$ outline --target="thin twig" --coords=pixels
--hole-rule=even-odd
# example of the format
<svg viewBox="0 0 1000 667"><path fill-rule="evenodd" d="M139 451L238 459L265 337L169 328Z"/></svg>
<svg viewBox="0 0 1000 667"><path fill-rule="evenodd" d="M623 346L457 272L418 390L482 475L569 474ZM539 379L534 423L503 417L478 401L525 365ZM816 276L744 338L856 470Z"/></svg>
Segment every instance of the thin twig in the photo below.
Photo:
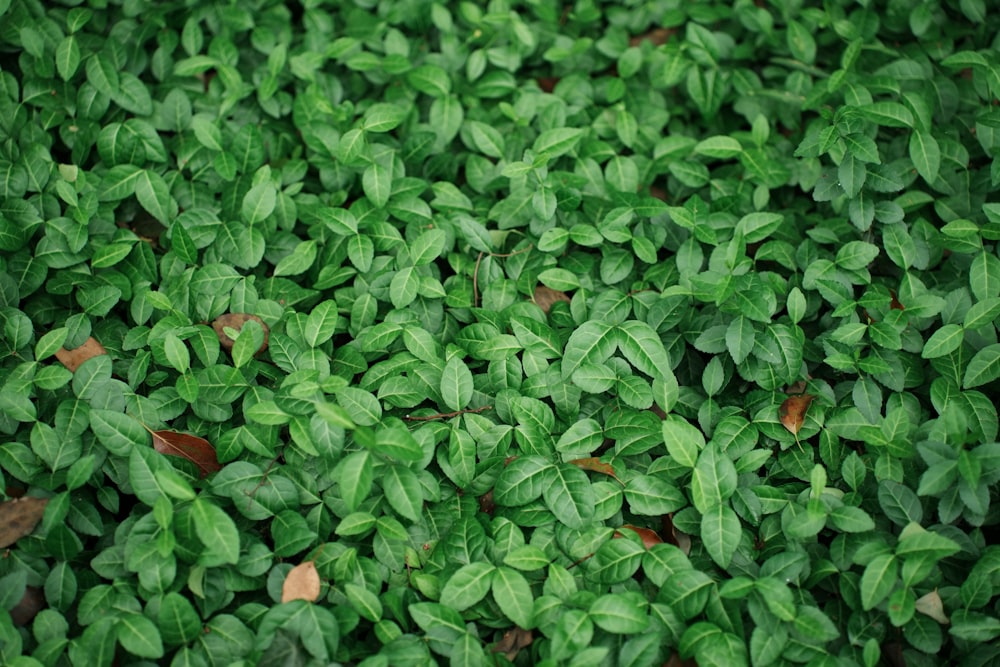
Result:
<svg viewBox="0 0 1000 667"><path fill-rule="evenodd" d="M473 308L478 307L478 299L479 295L478 288L478 274L482 258L486 253L480 251L477 257L473 277L473 287L474 293ZM533 247L533 244L529 244L527 247L510 253L489 253L489 257L507 258L530 251Z"/></svg>
<svg viewBox="0 0 1000 667"><path fill-rule="evenodd" d="M471 409L465 409L448 413L441 413L425 416L404 415L404 419L410 421L427 421L452 418L463 414L472 413L476 413L477 414L492 409L492 406L482 406L482 407Z"/></svg>

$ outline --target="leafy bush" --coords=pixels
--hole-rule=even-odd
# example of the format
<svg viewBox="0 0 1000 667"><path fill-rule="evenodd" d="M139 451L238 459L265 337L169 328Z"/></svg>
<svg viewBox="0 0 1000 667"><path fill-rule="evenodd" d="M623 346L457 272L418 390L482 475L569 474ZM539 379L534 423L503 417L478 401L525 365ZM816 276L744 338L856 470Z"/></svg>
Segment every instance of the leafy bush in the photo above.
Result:
<svg viewBox="0 0 1000 667"><path fill-rule="evenodd" d="M302 2L0 1L0 290L3 356L0 377L0 547L0 662L10 665L458 665L653 665L688 658L705 665L985 665L1000 660L1000 449L995 398L1000 387L1000 204L994 195L1000 182L1000 22L984 0L649 2Z"/></svg>

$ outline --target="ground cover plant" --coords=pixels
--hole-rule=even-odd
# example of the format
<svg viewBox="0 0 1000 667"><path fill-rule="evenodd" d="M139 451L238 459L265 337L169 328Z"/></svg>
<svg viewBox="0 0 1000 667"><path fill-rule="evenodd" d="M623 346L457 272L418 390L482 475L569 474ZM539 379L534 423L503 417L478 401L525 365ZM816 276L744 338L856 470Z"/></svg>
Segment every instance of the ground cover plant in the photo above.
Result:
<svg viewBox="0 0 1000 667"><path fill-rule="evenodd" d="M538 1L219 1L0 0L0 663L7 665L664 665L988 665L1000 660L1000 449L995 398L1000 387L1000 106L1000 20L985 0Z"/></svg>

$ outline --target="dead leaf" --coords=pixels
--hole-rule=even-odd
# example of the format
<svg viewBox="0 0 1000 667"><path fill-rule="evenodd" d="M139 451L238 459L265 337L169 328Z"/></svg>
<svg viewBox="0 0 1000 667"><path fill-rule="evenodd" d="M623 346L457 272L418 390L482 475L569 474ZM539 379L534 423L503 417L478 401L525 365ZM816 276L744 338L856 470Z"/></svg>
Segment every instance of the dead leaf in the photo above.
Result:
<svg viewBox="0 0 1000 667"><path fill-rule="evenodd" d="M641 539L644 546L647 549L651 548L653 545L663 543L662 538L654 531L651 529L627 524L622 526L623 529L627 529L638 534ZM620 537L621 533L617 530L614 537Z"/></svg>
<svg viewBox="0 0 1000 667"><path fill-rule="evenodd" d="M107 353L105 348L94 337L90 337L79 347L69 350L62 348L56 351L55 356L69 371L74 372L86 361L96 356L102 355Z"/></svg>
<svg viewBox="0 0 1000 667"><path fill-rule="evenodd" d="M161 454L182 457L194 463L201 470L202 476L221 470L221 466L218 461L216 452L210 443L205 439L192 435L169 430L151 431L154 449Z"/></svg>
<svg viewBox="0 0 1000 667"><path fill-rule="evenodd" d="M944 625L950 624L950 620L944 612L942 600L936 589L918 598L915 602L915 610L925 615Z"/></svg>
<svg viewBox="0 0 1000 667"><path fill-rule="evenodd" d="M501 639L491 648L491 652L498 653L503 653L508 660L513 662L516 658L521 649L525 648L532 644L533 640L532 631L516 627L511 630L506 631Z"/></svg>
<svg viewBox="0 0 1000 667"><path fill-rule="evenodd" d="M44 593L42 589L34 586L27 586L21 599L15 607L9 611L12 620L15 626L23 627L29 625L36 615L45 607L46 603Z"/></svg>
<svg viewBox="0 0 1000 667"><path fill-rule="evenodd" d="M22 537L30 534L41 520L49 498L23 497L18 499L0 503L0 548L6 548Z"/></svg>
<svg viewBox="0 0 1000 667"><path fill-rule="evenodd" d="M536 80L541 90L546 93L552 93L557 84L559 83L560 79L556 77L538 77Z"/></svg>
<svg viewBox="0 0 1000 667"><path fill-rule="evenodd" d="M548 314L553 304L560 301L568 303L572 300L565 292L555 290L543 285L540 285L535 288L533 299L536 304L547 314Z"/></svg>
<svg viewBox="0 0 1000 667"><path fill-rule="evenodd" d="M239 332L245 323L251 320L258 322L262 327L264 334L264 341L256 354L260 354L267 349L269 340L269 330L267 326L260 317L252 314L242 313L226 313L218 317L212 322L212 326L218 337L221 345L226 351L231 353L234 342L225 332L226 326Z"/></svg>
<svg viewBox="0 0 1000 667"><path fill-rule="evenodd" d="M587 457L569 461L569 463L582 469L605 474L613 478L620 483L622 482L616 475L614 469L611 464L603 462L597 457Z"/></svg>
<svg viewBox="0 0 1000 667"><path fill-rule="evenodd" d="M494 492L492 488L483 495L478 498L479 507L481 512L491 515L494 513L496 507L494 497Z"/></svg>
<svg viewBox="0 0 1000 667"><path fill-rule="evenodd" d="M890 309L905 310L904 305L897 299L897 295L894 291L890 290L891 299L890 304Z"/></svg>
<svg viewBox="0 0 1000 667"><path fill-rule="evenodd" d="M673 652L670 657L661 667L697 667L697 663L693 658L685 660L683 660L677 652Z"/></svg>
<svg viewBox="0 0 1000 667"><path fill-rule="evenodd" d="M645 33L630 38L629 45L633 47L639 46L645 40L651 41L656 47L664 44L678 31L674 28L660 28L655 28Z"/></svg>
<svg viewBox="0 0 1000 667"><path fill-rule="evenodd" d="M810 404L815 397L808 394L792 395L784 400L779 409L779 418L783 426L797 438L799 432L804 423L805 414Z"/></svg>
<svg viewBox="0 0 1000 667"><path fill-rule="evenodd" d="M319 598L321 585L319 574L313 561L306 561L290 569L283 584L281 602L283 603L298 599L314 602Z"/></svg>

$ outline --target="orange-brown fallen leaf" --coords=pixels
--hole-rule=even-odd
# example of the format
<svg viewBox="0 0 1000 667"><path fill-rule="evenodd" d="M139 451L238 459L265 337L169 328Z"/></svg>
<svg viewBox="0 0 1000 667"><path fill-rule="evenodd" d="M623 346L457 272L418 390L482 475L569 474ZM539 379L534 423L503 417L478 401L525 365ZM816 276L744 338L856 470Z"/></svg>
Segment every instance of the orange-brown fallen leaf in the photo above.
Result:
<svg viewBox="0 0 1000 667"><path fill-rule="evenodd" d="M662 543L663 539L654 531L652 529L626 524L620 528L630 530L639 535L645 548L649 550L653 545ZM621 537L622 535L620 531L616 531L614 537Z"/></svg>
<svg viewBox="0 0 1000 667"><path fill-rule="evenodd" d="M810 403L814 400L814 396L808 394L792 395L784 400L779 409L779 418L783 426L797 438L799 432L804 423L805 415Z"/></svg>
<svg viewBox="0 0 1000 667"><path fill-rule="evenodd" d="M264 341L256 354L259 354L267 349L269 340L269 330L267 326L260 317L252 314L242 313L226 313L218 317L212 322L212 326L218 337L221 345L227 352L231 352L234 342L225 332L225 328L229 327L239 332L246 323L251 320L258 322L262 327L264 334Z"/></svg>
<svg viewBox="0 0 1000 667"><path fill-rule="evenodd" d="M597 457L586 457L569 461L569 463L583 469L608 475L620 483L622 482L616 475L614 470L611 464L603 462Z"/></svg>
<svg viewBox="0 0 1000 667"><path fill-rule="evenodd" d="M29 497L28 496L0 503L0 548L6 548L21 538L31 533L41 520L49 500L45 498Z"/></svg>
<svg viewBox="0 0 1000 667"><path fill-rule="evenodd" d="M74 372L86 361L96 356L102 355L107 353L105 348L94 337L90 337L79 347L69 350L62 348L56 351L55 356L69 371Z"/></svg>
<svg viewBox="0 0 1000 667"><path fill-rule="evenodd" d="M314 602L319 598L321 587L320 577L313 561L306 561L290 569L283 584L281 602L283 603L298 599Z"/></svg>
<svg viewBox="0 0 1000 667"><path fill-rule="evenodd" d="M571 301L570 297L564 292L553 289L539 284L535 289L533 298L536 304L547 314L555 302L562 301L568 303Z"/></svg>
<svg viewBox="0 0 1000 667"><path fill-rule="evenodd" d="M516 658L521 649L525 648L532 644L533 640L532 631L516 627L505 632L501 640L496 643L490 650L495 653L503 653L508 660L513 662Z"/></svg>
<svg viewBox="0 0 1000 667"><path fill-rule="evenodd" d="M210 443L205 439L192 435L169 430L161 430L157 431L151 431L154 449L161 454L182 457L194 463L200 469L202 476L221 470L221 466L217 458L216 452Z"/></svg>

